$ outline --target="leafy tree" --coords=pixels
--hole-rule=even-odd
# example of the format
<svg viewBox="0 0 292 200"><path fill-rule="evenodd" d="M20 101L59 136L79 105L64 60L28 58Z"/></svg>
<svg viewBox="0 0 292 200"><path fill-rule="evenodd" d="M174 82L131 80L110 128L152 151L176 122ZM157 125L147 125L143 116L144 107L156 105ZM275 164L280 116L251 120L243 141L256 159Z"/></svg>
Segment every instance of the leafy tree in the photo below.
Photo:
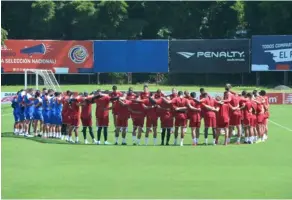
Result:
<svg viewBox="0 0 292 200"><path fill-rule="evenodd" d="M8 33L6 30L1 27L1 45L3 45L5 40L7 39Z"/></svg>

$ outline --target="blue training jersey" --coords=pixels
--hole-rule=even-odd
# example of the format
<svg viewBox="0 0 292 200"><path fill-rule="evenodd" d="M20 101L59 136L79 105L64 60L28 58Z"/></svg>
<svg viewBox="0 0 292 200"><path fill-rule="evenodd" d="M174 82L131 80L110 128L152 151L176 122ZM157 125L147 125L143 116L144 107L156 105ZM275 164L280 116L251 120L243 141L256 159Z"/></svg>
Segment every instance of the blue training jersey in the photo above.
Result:
<svg viewBox="0 0 292 200"><path fill-rule="evenodd" d="M49 100L50 111L51 113L55 113L55 108L56 110L55 103L56 105L55 98L55 97L51 97Z"/></svg>
<svg viewBox="0 0 292 200"><path fill-rule="evenodd" d="M62 111L63 105L61 101L59 103L56 97L55 99L55 111L56 115L61 115L62 113Z"/></svg>
<svg viewBox="0 0 292 200"><path fill-rule="evenodd" d="M18 96L16 96L12 99L11 103L13 103L11 105L13 109L13 113L18 113L20 108L20 106L18 102Z"/></svg>
<svg viewBox="0 0 292 200"><path fill-rule="evenodd" d="M34 106L33 97L29 94L28 94L24 96L24 100L26 108L26 111L31 112L33 112L34 108Z"/></svg>
<svg viewBox="0 0 292 200"><path fill-rule="evenodd" d="M49 109L49 103L48 99L45 95L43 96L42 97L42 103L43 111L49 111L50 107Z"/></svg>
<svg viewBox="0 0 292 200"><path fill-rule="evenodd" d="M24 108L25 108L23 104L24 102L24 96L22 96L21 92L20 95L19 93L17 97L17 101L19 108L19 110L22 114L24 112Z"/></svg>
<svg viewBox="0 0 292 200"><path fill-rule="evenodd" d="M42 99L39 97L35 99L34 102L35 112L42 112L43 109L42 104Z"/></svg>

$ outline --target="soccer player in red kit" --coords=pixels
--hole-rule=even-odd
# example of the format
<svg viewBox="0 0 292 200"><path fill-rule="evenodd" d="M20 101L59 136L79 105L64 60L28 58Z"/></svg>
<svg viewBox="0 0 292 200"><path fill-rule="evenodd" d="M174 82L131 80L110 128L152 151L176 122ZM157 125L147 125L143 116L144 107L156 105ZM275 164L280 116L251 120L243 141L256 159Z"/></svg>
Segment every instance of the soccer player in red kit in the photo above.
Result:
<svg viewBox="0 0 292 200"><path fill-rule="evenodd" d="M196 97L196 93L194 92L193 91L190 95L191 98L188 99L187 108L189 109L187 110L189 121L189 126L191 129L192 133L193 145L197 145L198 144L198 140L197 140L199 133L201 121L200 112L201 112L200 103L194 100Z"/></svg>
<svg viewBox="0 0 292 200"><path fill-rule="evenodd" d="M166 145L169 145L169 142L171 134L171 130L173 126L173 108L171 104L167 103L161 98L159 98L152 100L155 102L157 111L158 112L160 113L160 119L162 131L161 134L161 145L164 145L165 137L165 133L167 134L166 137ZM168 101L170 101L170 97L166 97Z"/></svg>
<svg viewBox="0 0 292 200"><path fill-rule="evenodd" d="M102 94L99 89L96 93L96 94L92 99L92 101L98 105L96 109L96 117L98 118L97 123L98 128L97 133L97 142L98 146L100 143L102 128L103 130L104 140L104 144L106 145L111 144L107 141L108 135L109 117L109 111L111 108L109 105L111 101L118 100L119 98L120 97L115 97L111 98L109 95L103 94Z"/></svg>
<svg viewBox="0 0 292 200"><path fill-rule="evenodd" d="M258 142L259 134L258 136L257 125L258 127L257 118L257 106L258 106L256 102L254 100L257 98L258 94L257 90L254 90L252 93L253 97L252 98L251 104L252 102L252 121L251 125L253 129L254 141L252 141L256 143Z"/></svg>
<svg viewBox="0 0 292 200"><path fill-rule="evenodd" d="M116 107L118 103L118 101L113 101L112 104L112 110L114 125L116 128L117 115L117 111ZM110 95L109 96L113 98L116 97L121 97L123 96L122 92L121 92L117 90L117 86L114 85L112 88L112 92L108 94Z"/></svg>
<svg viewBox="0 0 292 200"><path fill-rule="evenodd" d="M88 139L87 141L87 137L86 130L88 126L90 136L91 136L93 143L96 144L97 142L95 138L94 137L92 126L92 113L91 115L92 109L92 97L94 96L89 96L87 92L84 92L82 101L81 106L81 120L83 128L82 131L84 139L85 144L89 144Z"/></svg>
<svg viewBox="0 0 292 200"><path fill-rule="evenodd" d="M230 115L229 137L230 139L231 134L235 126L237 129L237 144L240 144L241 132L242 134L241 127L241 111L239 105L239 96L235 93L231 91L231 85L227 83L227 87L225 89L228 95L227 99L230 100L230 111L229 115Z"/></svg>
<svg viewBox="0 0 292 200"><path fill-rule="evenodd" d="M122 132L122 145L127 145L126 140L126 135L128 124L128 120L130 116L130 114L128 108L131 103L132 103L131 100L127 100L126 97L127 96L125 93L124 97L120 98L118 102L118 104L116 104L117 120L116 128L115 133L115 145L118 145L119 134L121 130Z"/></svg>
<svg viewBox="0 0 292 200"><path fill-rule="evenodd" d="M78 135L78 131L80 120L79 122L80 117L80 113L81 97L77 94L79 93L75 93L70 97L69 101L70 117L69 140L69 142L74 143L73 139L72 138L72 133L74 130L75 134L75 143L79 143Z"/></svg>
<svg viewBox="0 0 292 200"><path fill-rule="evenodd" d="M154 103L149 100L151 99L148 98L146 99L140 100L140 102L144 104L147 107L143 107L146 109L146 128L145 141L145 145L148 145L148 140L149 134L152 128L153 128L153 144L156 145L157 135L157 124L158 118L157 111L156 107L153 106ZM153 96L151 93L149 97L151 97Z"/></svg>
<svg viewBox="0 0 292 200"><path fill-rule="evenodd" d="M188 100L193 100L193 99L190 95L189 91L187 90L185 91L184 92L184 98ZM184 133L188 132L187 131L187 125L190 118L190 116L188 112L188 110L186 111L187 117L186 122L184 130Z"/></svg>
<svg viewBox="0 0 292 200"><path fill-rule="evenodd" d="M254 140L253 137L252 119L252 105L251 98L252 100L252 95L251 93L247 93L246 96L247 98L245 102L244 102L242 106L243 116L243 123L245 135L245 143L247 143L252 144Z"/></svg>
<svg viewBox="0 0 292 200"><path fill-rule="evenodd" d="M147 85L144 85L143 90L142 94L141 92L140 95L140 99L142 100L147 99L151 96L150 95L149 89Z"/></svg>
<svg viewBox="0 0 292 200"><path fill-rule="evenodd" d="M132 100L132 101L129 106L129 110L131 114L131 116L133 123L133 134L132 132L133 140L133 144L136 145L140 145L140 141L142 134L142 129L144 125L145 111L145 105L142 103L141 102ZM138 132L137 139L136 138L136 132ZM138 97L137 98L138 100Z"/></svg>
<svg viewBox="0 0 292 200"><path fill-rule="evenodd" d="M205 145L208 145L208 129L211 128L212 128L213 138L213 143L215 146L216 132L216 118L214 104L215 103L213 99L209 97L208 97L207 93L203 93L202 95L202 99L200 101L202 106L202 110L204 107L204 118L205 128L204 133L205 141Z"/></svg>
<svg viewBox="0 0 292 200"><path fill-rule="evenodd" d="M264 111L265 109L264 118L264 130L265 128L263 138L265 141L268 137L268 119L270 115L269 110L269 101L267 95L266 97L266 92L265 90L261 90L259 94L263 97L265 102L264 103Z"/></svg>
<svg viewBox="0 0 292 200"><path fill-rule="evenodd" d="M69 137L68 135L70 123L70 114L69 101L70 97L72 94L73 93L69 90L67 90L65 95L63 97L62 101L63 105L62 114L62 126L61 131L62 135L61 140L64 140L66 136L67 137L66 140L69 141Z"/></svg>
<svg viewBox="0 0 292 200"><path fill-rule="evenodd" d="M229 103L223 102L221 97L217 96L216 99L215 103L216 117L216 139L215 144L218 144L218 141L220 134L221 129L224 129L225 134L225 138L224 145L226 145L228 144L229 122ZM227 92L225 92L224 95L224 99L227 99Z"/></svg>
<svg viewBox="0 0 292 200"><path fill-rule="evenodd" d="M259 96L255 99L254 100L257 104L256 114L257 120L257 129L258 135L261 141L264 141L263 134L264 136L265 127L264 122L265 116L265 112L264 108L265 100L262 96Z"/></svg>
<svg viewBox="0 0 292 200"><path fill-rule="evenodd" d="M180 127L181 137L181 141L180 146L183 146L184 136L184 129L186 125L187 114L186 116L187 106L188 100L183 97L183 92L181 91L178 92L178 97L175 98L170 101L164 98L164 99L167 103L171 103L174 109L175 113L175 128L174 135L175 133L174 145L177 145L177 140L179 129Z"/></svg>

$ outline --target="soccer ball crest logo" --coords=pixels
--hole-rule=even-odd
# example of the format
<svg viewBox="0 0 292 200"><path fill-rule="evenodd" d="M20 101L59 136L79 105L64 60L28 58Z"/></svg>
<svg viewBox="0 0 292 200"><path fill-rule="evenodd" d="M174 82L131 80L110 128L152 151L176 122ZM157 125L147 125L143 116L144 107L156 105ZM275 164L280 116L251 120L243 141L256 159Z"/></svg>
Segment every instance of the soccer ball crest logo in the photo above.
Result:
<svg viewBox="0 0 292 200"><path fill-rule="evenodd" d="M86 48L85 47L80 45L75 45L77 46L73 46L70 50L68 55L69 57L74 63L79 64L83 63L86 59L88 57L88 53Z"/></svg>

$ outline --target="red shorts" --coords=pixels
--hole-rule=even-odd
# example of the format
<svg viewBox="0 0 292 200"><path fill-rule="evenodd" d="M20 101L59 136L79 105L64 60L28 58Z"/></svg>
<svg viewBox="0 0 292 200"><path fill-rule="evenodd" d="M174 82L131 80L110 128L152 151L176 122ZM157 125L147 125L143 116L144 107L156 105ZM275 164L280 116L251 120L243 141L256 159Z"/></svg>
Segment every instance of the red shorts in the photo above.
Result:
<svg viewBox="0 0 292 200"><path fill-rule="evenodd" d="M186 127L187 123L187 119L179 118L175 118L175 127Z"/></svg>
<svg viewBox="0 0 292 200"><path fill-rule="evenodd" d="M189 127L192 128L200 128L201 124L201 122L199 121L194 121L190 119L189 123Z"/></svg>
<svg viewBox="0 0 292 200"><path fill-rule="evenodd" d="M118 115L116 125L118 128L123 128L128 127L128 118L129 120L128 116L122 116Z"/></svg>
<svg viewBox="0 0 292 200"><path fill-rule="evenodd" d="M132 118L133 122L133 126L136 127L143 127L144 125L144 117L142 118Z"/></svg>
<svg viewBox="0 0 292 200"><path fill-rule="evenodd" d="M210 128L208 127L216 128L216 117L210 117L206 115L204 117L205 128Z"/></svg>
<svg viewBox="0 0 292 200"><path fill-rule="evenodd" d="M70 124L70 115L69 115L66 113L62 113L62 123L65 124Z"/></svg>
<svg viewBox="0 0 292 200"><path fill-rule="evenodd" d="M250 126L252 127L256 127L257 123L257 119L255 115L252 115L251 119L251 123Z"/></svg>
<svg viewBox="0 0 292 200"><path fill-rule="evenodd" d="M171 116L161 116L160 118L161 124L161 128L172 128L174 124L173 121L173 117Z"/></svg>
<svg viewBox="0 0 292 200"><path fill-rule="evenodd" d="M109 116L101 116L103 117L98 117L96 121L97 121L97 127L108 127L109 125Z"/></svg>
<svg viewBox="0 0 292 200"><path fill-rule="evenodd" d="M157 127L157 124L158 118L156 117L147 116L146 125L147 128L156 127Z"/></svg>
<svg viewBox="0 0 292 200"><path fill-rule="evenodd" d="M92 125L92 120L91 116L86 117L82 117L81 115L81 119L82 125L86 127L89 126L91 127Z"/></svg>
<svg viewBox="0 0 292 200"><path fill-rule="evenodd" d="M244 118L243 121L243 125L246 126L251 126L253 122L252 121L252 117L246 117L248 118Z"/></svg>
<svg viewBox="0 0 292 200"><path fill-rule="evenodd" d="M217 128L228 128L229 126L229 122L219 121L217 123L216 121Z"/></svg>
<svg viewBox="0 0 292 200"><path fill-rule="evenodd" d="M70 125L75 127L79 127L79 125L80 121L78 116L71 116L70 119Z"/></svg>
<svg viewBox="0 0 292 200"><path fill-rule="evenodd" d="M112 114L115 115L117 115L117 109L114 107L112 110Z"/></svg>
<svg viewBox="0 0 292 200"><path fill-rule="evenodd" d="M236 126L241 125L241 115L237 115L231 114L230 117L230 126Z"/></svg>
<svg viewBox="0 0 292 200"><path fill-rule="evenodd" d="M259 114L255 117L257 118L257 123L260 124L264 124L265 115L263 114Z"/></svg>

